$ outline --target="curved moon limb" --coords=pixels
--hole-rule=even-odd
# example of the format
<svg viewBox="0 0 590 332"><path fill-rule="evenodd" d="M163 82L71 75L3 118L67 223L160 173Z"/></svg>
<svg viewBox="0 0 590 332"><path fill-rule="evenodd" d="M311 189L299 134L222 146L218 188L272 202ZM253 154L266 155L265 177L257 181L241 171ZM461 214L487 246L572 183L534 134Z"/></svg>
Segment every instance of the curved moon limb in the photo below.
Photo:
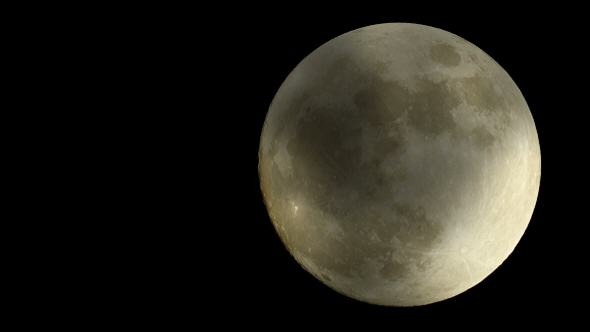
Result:
<svg viewBox="0 0 590 332"><path fill-rule="evenodd" d="M274 97L265 121L259 148L259 172L262 192L269 215L282 241L300 265L329 287L347 296L370 303L395 306L412 306L428 304L455 296L479 283L498 267L512 252L525 231L533 212L540 184L540 148L534 121L523 96L509 75L489 56L471 43L446 31L422 25L395 23L369 26L346 33L329 41L308 55L288 76Z"/></svg>

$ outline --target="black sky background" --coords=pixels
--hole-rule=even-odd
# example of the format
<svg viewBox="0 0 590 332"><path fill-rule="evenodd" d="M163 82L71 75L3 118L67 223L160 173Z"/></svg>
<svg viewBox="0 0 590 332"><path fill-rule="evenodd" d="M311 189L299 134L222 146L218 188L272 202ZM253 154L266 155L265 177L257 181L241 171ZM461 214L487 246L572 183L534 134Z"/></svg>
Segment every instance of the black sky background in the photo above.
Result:
<svg viewBox="0 0 590 332"><path fill-rule="evenodd" d="M169 42L180 54L180 64L171 63L171 68L178 80L169 83L174 96L182 96L181 101L171 100L164 132L175 145L166 151L190 176L170 174L177 187L171 195L176 201L169 219L176 219L173 229L161 235L169 251L178 257L161 258L178 276L178 284L170 284L171 302L178 316L212 312L222 315L221 325L235 319L265 325L269 318L301 322L310 319L344 323L355 321L388 324L415 322L464 321L465 317L501 324L510 321L549 321L568 324L582 318L584 296L587 292L585 224L588 216L582 213L587 195L583 191L586 167L583 155L587 151L586 106L582 106L587 85L583 79L588 53L582 49L587 39L574 8L525 8L515 12L513 7L473 8L445 11L406 10L392 6L358 10L354 8L320 12L308 7L269 5L263 8L230 8L175 20L173 13L166 17L171 33ZM524 236L511 256L493 273L477 286L449 300L422 307L398 308L370 305L343 296L325 286L301 268L284 248L267 215L259 187L257 154L261 129L272 98L287 75L305 56L330 39L359 27L386 22L408 22L434 26L461 36L479 47L495 59L511 76L521 90L533 114L540 140L542 157L542 174L540 191L533 217Z"/></svg>
<svg viewBox="0 0 590 332"><path fill-rule="evenodd" d="M25 4L19 13L6 10L7 24L5 51L12 56L4 65L17 74L6 79L6 112L23 117L22 125L6 120L4 125L16 132L7 134L6 146L20 152L15 156L5 154L6 163L22 168L23 174L6 173L26 195L7 190L8 197L20 201L13 219L9 210L6 224L17 224L24 229L22 237L7 230L7 257L20 263L5 266L6 274L18 280L5 284L16 296L5 301L10 309L19 313L17 324L72 325L79 331L102 325L109 328L146 326L158 330L225 330L304 328L360 327L362 331L424 327L485 329L492 324L512 328L515 320L531 327L548 322L560 324L566 332L586 321L588 296L588 161L588 91L587 10L561 3L471 3L463 5L389 2L380 6L366 2L323 4L307 2L188 3L183 6L171 3L61 4ZM392 22L407 22L433 26L461 36L492 56L511 76L521 90L533 114L541 144L542 171L540 193L530 225L512 255L483 282L456 297L427 306L402 308L369 305L338 294L304 271L283 246L270 221L259 189L258 150L260 135L268 107L284 79L304 57L330 39L363 26ZM14 142L26 141L24 148Z"/></svg>

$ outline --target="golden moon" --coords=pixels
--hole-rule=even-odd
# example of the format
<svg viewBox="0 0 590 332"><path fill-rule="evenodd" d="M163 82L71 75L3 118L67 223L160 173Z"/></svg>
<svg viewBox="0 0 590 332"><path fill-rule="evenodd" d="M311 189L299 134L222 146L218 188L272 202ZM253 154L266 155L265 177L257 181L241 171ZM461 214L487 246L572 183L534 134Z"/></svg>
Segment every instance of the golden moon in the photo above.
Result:
<svg viewBox="0 0 590 332"><path fill-rule="evenodd" d="M395 23L369 26L346 33L325 43L300 62L281 85L269 108L261 136L259 151L259 175L264 200L272 222L283 243L299 264L327 286L354 299L375 304L394 306L417 306L448 299L478 284L498 267L512 252L525 231L535 206L540 180L540 148L534 121L520 90L502 67L476 46L449 32L423 25Z"/></svg>

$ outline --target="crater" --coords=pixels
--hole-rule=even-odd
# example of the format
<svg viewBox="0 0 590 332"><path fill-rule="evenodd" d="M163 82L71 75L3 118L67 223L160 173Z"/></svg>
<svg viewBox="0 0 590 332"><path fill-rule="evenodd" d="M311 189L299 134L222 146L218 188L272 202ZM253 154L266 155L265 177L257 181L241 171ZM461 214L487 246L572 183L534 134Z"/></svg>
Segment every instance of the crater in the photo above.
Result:
<svg viewBox="0 0 590 332"><path fill-rule="evenodd" d="M483 126L479 126L470 131L469 137L474 144L481 147L487 147L492 145L496 140L495 136L487 129Z"/></svg>
<svg viewBox="0 0 590 332"><path fill-rule="evenodd" d="M408 267L403 264L388 259L380 270L379 272L382 277L389 280L394 280L402 277L408 273Z"/></svg>
<svg viewBox="0 0 590 332"><path fill-rule="evenodd" d="M495 111L499 109L503 109L506 105L505 100L495 89L493 82L488 78L482 75L476 75L461 80L460 89L463 95L465 102L478 108L482 108L488 111Z"/></svg>
<svg viewBox="0 0 590 332"><path fill-rule="evenodd" d="M408 111L410 124L415 128L428 135L437 135L445 131L450 131L454 129L456 125L451 112L452 108L456 107L461 101L458 95L449 89L446 82L434 82L427 80L422 80L418 82L417 92L411 95L411 109Z"/></svg>
<svg viewBox="0 0 590 332"><path fill-rule="evenodd" d="M461 57L452 45L445 43L441 43L435 45L431 47L430 51L430 55L432 59L436 62L445 66L452 67L459 65L461 61Z"/></svg>
<svg viewBox="0 0 590 332"><path fill-rule="evenodd" d="M380 126L396 120L406 111L409 105L410 94L406 88L396 82L392 82L376 81L367 87L360 90L354 95L354 102L356 107L362 118L366 120L373 126Z"/></svg>

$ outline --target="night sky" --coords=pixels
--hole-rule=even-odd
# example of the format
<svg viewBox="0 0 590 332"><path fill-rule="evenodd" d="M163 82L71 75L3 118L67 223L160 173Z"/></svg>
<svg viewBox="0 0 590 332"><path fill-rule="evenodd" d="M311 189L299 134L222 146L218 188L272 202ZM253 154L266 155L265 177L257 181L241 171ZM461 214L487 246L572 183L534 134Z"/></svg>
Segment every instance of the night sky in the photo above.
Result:
<svg viewBox="0 0 590 332"><path fill-rule="evenodd" d="M257 8L230 8L202 12L197 16L171 23L172 31L178 31L182 65L172 64L179 81L170 83L179 89L174 95L183 99L171 104L173 118L166 122L166 130L179 145L166 153L172 155L182 154L180 168L191 174L186 179L178 175L178 201L174 206L182 210L172 215L181 220L166 237L179 257L166 264L179 268L183 287L175 286L179 315L200 311L220 313L229 321L234 317L261 324L271 317L281 319L287 327L292 319L298 322L310 318L333 322L364 321L396 327L402 322L462 321L466 316L485 322L551 320L566 324L573 321L587 291L584 254L587 250L584 230L587 215L585 211L587 168L583 155L587 153L587 106L581 104L586 100L587 53L580 50L587 39L581 31L582 21L574 17L576 11L565 8L548 8L542 13L526 7L514 12L512 7L487 8L476 3L472 9L421 12L394 7L317 11L311 7L281 5L277 3ZM485 51L507 71L521 90L533 115L540 140L542 164L541 186L534 214L527 230L513 253L497 270L477 286L449 300L422 307L406 308L381 307L356 301L333 291L302 269L284 248L269 219L261 195L257 170L257 155L261 129L272 98L287 75L310 52L332 38L359 27L386 22L408 22L434 26L461 36Z"/></svg>

